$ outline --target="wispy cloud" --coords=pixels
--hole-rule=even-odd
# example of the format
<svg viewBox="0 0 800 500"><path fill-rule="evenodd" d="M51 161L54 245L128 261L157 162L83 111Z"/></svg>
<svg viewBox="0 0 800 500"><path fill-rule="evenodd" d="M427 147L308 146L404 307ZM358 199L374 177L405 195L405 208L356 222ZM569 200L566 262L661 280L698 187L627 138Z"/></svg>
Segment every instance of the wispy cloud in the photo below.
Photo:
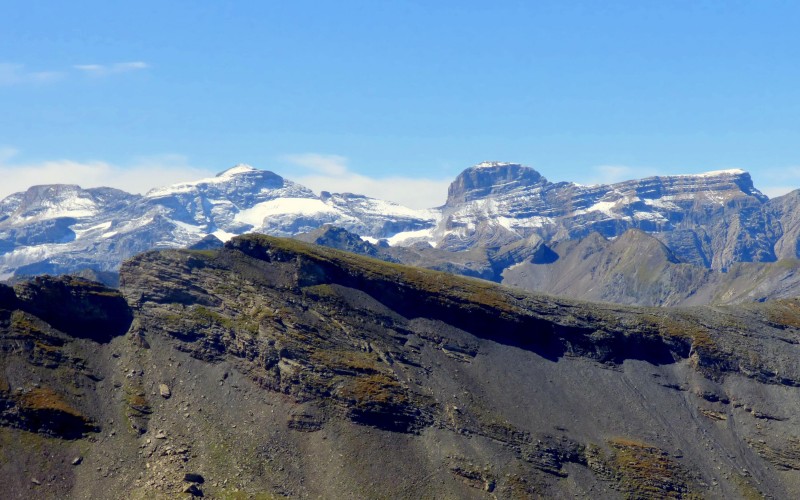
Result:
<svg viewBox="0 0 800 500"><path fill-rule="evenodd" d="M93 161L83 162L63 159L34 162L15 161L18 152L12 148L0 148L0 177L3 181L0 185L0 199L15 192L24 191L33 185L50 184L77 184L84 188L106 186L113 187L133 193L144 193L155 187L212 176L213 171L191 165L185 157L180 155L162 155L137 158L125 165L118 165L102 161Z"/></svg>
<svg viewBox="0 0 800 500"><path fill-rule="evenodd" d="M335 176L348 174L347 158L337 155L328 155L312 153L305 153L303 154L292 154L281 157L281 160L310 171L320 174Z"/></svg>
<svg viewBox="0 0 800 500"><path fill-rule="evenodd" d="M112 75L144 70L150 68L150 65L142 61L133 61L108 64L83 64L75 65L69 70L30 70L26 65L0 62L0 86L32 85L50 83L66 79L72 73L73 77L76 70L83 74L95 77L104 77Z"/></svg>
<svg viewBox="0 0 800 500"><path fill-rule="evenodd" d="M446 199L447 189L452 179L413 178L400 176L372 177L350 171L347 158L337 155L328 155L312 153L286 155L280 158L283 163L287 163L292 167L284 171L283 175L316 191L347 192L362 194L372 197L396 202L412 208L429 208L443 204Z"/></svg>
<svg viewBox="0 0 800 500"><path fill-rule="evenodd" d="M150 67L147 63L140 61L133 61L131 62L122 62L110 64L82 64L73 66L74 68L92 76L99 77L142 70L146 69Z"/></svg>
<svg viewBox="0 0 800 500"><path fill-rule="evenodd" d="M192 165L183 155L162 155L136 158L124 164L116 164L104 161L78 161L67 159L60 159L30 162L18 160L19 152L13 148L0 146L0 199L16 192L24 191L33 185L50 184L77 184L84 188L106 186L113 187L133 193L144 193L153 188L213 176L217 171ZM351 171L344 156L332 155L309 154L281 156L280 162L287 166L281 173L286 177L316 191L347 192L362 194L381 199L394 201L413 208L430 208L444 203L450 179L413 178L401 176L371 177Z"/></svg>
<svg viewBox="0 0 800 500"><path fill-rule="evenodd" d="M639 179L652 176L659 175L659 173L656 169L650 168L634 167L622 165L599 165L592 168L593 172L593 177L583 184L609 184L634 179Z"/></svg>
<svg viewBox="0 0 800 500"><path fill-rule="evenodd" d="M34 71L30 70L23 64L0 63L0 85L7 86L29 84L42 84L51 82L62 79L66 73L59 71Z"/></svg>

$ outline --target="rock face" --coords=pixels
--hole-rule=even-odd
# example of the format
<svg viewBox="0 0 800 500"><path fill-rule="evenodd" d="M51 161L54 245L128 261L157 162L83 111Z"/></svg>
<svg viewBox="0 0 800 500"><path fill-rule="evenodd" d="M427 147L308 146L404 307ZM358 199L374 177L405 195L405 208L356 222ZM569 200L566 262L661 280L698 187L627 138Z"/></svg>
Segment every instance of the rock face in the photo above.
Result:
<svg viewBox="0 0 800 500"><path fill-rule="evenodd" d="M298 240L372 257L381 258L385 260L393 260L388 254L382 253L380 248L364 240L358 235L339 227L327 225L317 230L308 233L304 233L296 236Z"/></svg>
<svg viewBox="0 0 800 500"><path fill-rule="evenodd" d="M683 261L717 269L727 268L734 262L775 261L774 247L777 243L776 218L767 206L767 198L755 189L749 175L745 171L732 170L685 176L655 177L609 185L583 186L571 183L550 183L534 170L517 164L482 163L463 172L451 186L441 222L434 235L440 247L459 251L477 245L499 246L536 234L546 241L584 238L594 231L607 238L618 236L632 228L655 234Z"/></svg>
<svg viewBox="0 0 800 500"><path fill-rule="evenodd" d="M518 164L495 162L484 162L462 172L449 187L446 205L450 206L477 201L492 197L499 197L522 191L530 191L535 192L547 187L550 183L535 170Z"/></svg>
<svg viewBox="0 0 800 500"><path fill-rule="evenodd" d="M604 498L797 497L800 491L798 431L800 303L794 299L731 307L660 309L597 304L520 291L477 280L401 265L292 240L252 234L235 238L218 250L168 250L143 253L122 265L120 286L131 317L127 333L101 340L56 328L35 303L53 296L67 297L118 293L101 287L84 294L84 282L40 280L14 290L0 287L0 484L8 497L139 498L179 495L192 485L212 499L233 496L456 498L600 496ZM656 249L669 260L670 252L633 233L626 246ZM161 397L163 384L172 397Z"/></svg>
<svg viewBox="0 0 800 500"><path fill-rule="evenodd" d="M735 263L725 273L681 261L656 237L637 230L630 230L614 240L608 240L596 233L579 240L569 240L546 247L553 255L546 263L535 259L516 259L517 263L502 269L502 283L521 288L588 300L651 306L677 306L715 304L731 304L797 297L800 293L800 259L787 259L769 263Z"/></svg>
<svg viewBox="0 0 800 500"><path fill-rule="evenodd" d="M90 338L98 342L106 342L126 332L132 320L132 314L124 298L116 291L94 282L71 276L54 277L44 276L16 285L15 292L20 302L20 309L40 318L61 331L76 337Z"/></svg>
<svg viewBox="0 0 800 500"><path fill-rule="evenodd" d="M87 359L95 348L126 332L132 321L131 310L119 292L88 281L68 277L64 278L37 278L34 282L18 285L16 289L4 288L2 296L13 296L0 303L0 425L69 440L81 438L100 429L99 420L93 411L102 395L94 392L101 376L88 366Z"/></svg>

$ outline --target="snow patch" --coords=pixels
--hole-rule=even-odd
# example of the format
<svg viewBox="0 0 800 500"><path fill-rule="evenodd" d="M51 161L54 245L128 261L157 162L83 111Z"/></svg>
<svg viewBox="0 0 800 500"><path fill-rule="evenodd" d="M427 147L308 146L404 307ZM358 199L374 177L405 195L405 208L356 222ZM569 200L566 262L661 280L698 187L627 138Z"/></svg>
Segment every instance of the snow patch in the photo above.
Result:
<svg viewBox="0 0 800 500"><path fill-rule="evenodd" d="M262 225L265 218L272 216L287 215L303 215L330 214L343 215L340 211L326 204L322 201L318 199L308 198L283 198L266 201L255 205L251 208L241 211L235 215L234 220L257 227Z"/></svg>
<svg viewBox="0 0 800 500"><path fill-rule="evenodd" d="M182 229L185 231L192 233L199 233L205 231L202 227L178 221L171 219L168 220L177 227Z"/></svg>
<svg viewBox="0 0 800 500"><path fill-rule="evenodd" d="M649 206L660 209L673 210L681 210L678 206L670 201L667 197L665 197L658 199L643 199L644 203Z"/></svg>
<svg viewBox="0 0 800 500"><path fill-rule="evenodd" d="M550 217L538 216L533 216L528 218L522 219L511 219L514 223L514 227L519 228L540 228L545 226L554 224L554 220Z"/></svg>
<svg viewBox="0 0 800 500"><path fill-rule="evenodd" d="M686 174L685 177L699 177L703 178L720 176L729 175L738 175L745 174L747 171L740 169L726 169L724 170L719 170L711 171L703 173L695 174Z"/></svg>
<svg viewBox="0 0 800 500"><path fill-rule="evenodd" d="M527 260L524 260L515 264L514 264L506 269L506 271L511 271L517 268L525 266L529 263L528 262Z"/></svg>
<svg viewBox="0 0 800 500"><path fill-rule="evenodd" d="M498 216L494 220L501 226L510 231L515 232L514 226L516 221L518 220L506 217Z"/></svg>
<svg viewBox="0 0 800 500"><path fill-rule="evenodd" d="M435 228L429 228L415 231L409 231L398 233L387 239L391 246L403 246L419 241L426 241L435 247L435 243L433 240L433 233Z"/></svg>
<svg viewBox="0 0 800 500"><path fill-rule="evenodd" d="M514 165L513 163L506 162L488 161L484 161L473 166L472 169L486 169Z"/></svg>
<svg viewBox="0 0 800 500"><path fill-rule="evenodd" d="M54 201L45 201L40 204L41 209L34 210L31 215L18 217L18 221L23 222L61 218L65 217L76 218L85 218L94 216L97 212L97 207L93 201L85 198L75 198L71 200L62 202Z"/></svg>
<svg viewBox="0 0 800 500"><path fill-rule="evenodd" d="M577 210L572 213L573 216L583 215L590 212L600 212L606 214L604 215L613 216L614 214L612 208L617 205L617 202L600 201L596 203L590 207L583 209Z"/></svg>
<svg viewBox="0 0 800 500"><path fill-rule="evenodd" d="M637 211L633 213L633 218L637 220L664 221L663 222L668 220L661 214L657 212L649 212Z"/></svg>
<svg viewBox="0 0 800 500"><path fill-rule="evenodd" d="M228 178L244 173L252 172L258 170L248 164L241 163L216 175L216 178Z"/></svg>
<svg viewBox="0 0 800 500"><path fill-rule="evenodd" d="M107 221L87 228L81 228L80 225L72 226L70 229L76 234L76 239L80 239L84 234L95 231L103 231L109 229L113 223L111 221Z"/></svg>
<svg viewBox="0 0 800 500"><path fill-rule="evenodd" d="M224 231L225 230L217 230L209 234L213 235L223 242L227 242L228 241L234 237L238 235L237 234Z"/></svg>

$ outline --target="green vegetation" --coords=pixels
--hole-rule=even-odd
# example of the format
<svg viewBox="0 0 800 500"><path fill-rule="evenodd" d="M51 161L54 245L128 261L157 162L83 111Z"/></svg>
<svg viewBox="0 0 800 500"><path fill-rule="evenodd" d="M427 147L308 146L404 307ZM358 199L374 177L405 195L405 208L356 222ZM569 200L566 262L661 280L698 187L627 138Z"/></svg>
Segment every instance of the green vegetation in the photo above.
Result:
<svg viewBox="0 0 800 500"><path fill-rule="evenodd" d="M405 404L408 400L401 385L396 381L383 373L375 373L375 374L353 378L347 381L340 391L341 396L346 399L351 401L357 408L366 408L378 406Z"/></svg>
<svg viewBox="0 0 800 500"><path fill-rule="evenodd" d="M83 419L86 419L81 413L66 402L63 397L50 388L44 387L42 388L35 388L24 394L19 397L20 406L26 409L38 411L54 411L63 413Z"/></svg>
<svg viewBox="0 0 800 500"><path fill-rule="evenodd" d="M126 393L125 400L130 409L139 414L148 414L153 412L148 401L143 391L135 390Z"/></svg>
<svg viewBox="0 0 800 500"><path fill-rule="evenodd" d="M147 423L153 411L143 387L139 384L125 385L124 392L125 411L124 416L130 430L138 432L144 432L147 427Z"/></svg>
<svg viewBox="0 0 800 500"><path fill-rule="evenodd" d="M210 249L201 250L197 249L184 250L191 255L196 256L202 257L208 259L212 259L218 255L218 250Z"/></svg>
<svg viewBox="0 0 800 500"><path fill-rule="evenodd" d="M642 315L639 321L651 331L656 332L663 337L670 338L683 339L689 341L694 349L710 351L718 349L718 345L711 336L708 328L700 324L693 318L677 313L660 315L650 314Z"/></svg>
<svg viewBox="0 0 800 500"><path fill-rule="evenodd" d="M312 285L304 288L303 290L306 294L316 298L334 298L338 296L332 287L328 284L321 284L317 285Z"/></svg>
<svg viewBox="0 0 800 500"><path fill-rule="evenodd" d="M788 327L800 329L800 301L796 299L792 300L785 300L769 302L766 306L766 313L767 319L770 323L784 327Z"/></svg>
<svg viewBox="0 0 800 500"><path fill-rule="evenodd" d="M11 330L19 334L25 335L40 336L46 334L40 325L41 321L19 310L14 310L11 316Z"/></svg>
<svg viewBox="0 0 800 500"><path fill-rule="evenodd" d="M750 482L744 477L738 474L732 474L732 480L736 485L742 498L746 500L761 500L766 497Z"/></svg>

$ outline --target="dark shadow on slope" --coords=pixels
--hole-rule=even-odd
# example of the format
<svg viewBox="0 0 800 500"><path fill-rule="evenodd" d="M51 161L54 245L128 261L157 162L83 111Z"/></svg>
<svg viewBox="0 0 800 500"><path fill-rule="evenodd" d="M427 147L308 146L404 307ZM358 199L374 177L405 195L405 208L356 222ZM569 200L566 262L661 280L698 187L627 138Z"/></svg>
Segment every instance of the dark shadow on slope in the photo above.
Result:
<svg viewBox="0 0 800 500"><path fill-rule="evenodd" d="M19 301L19 308L40 318L59 330L74 337L90 339L103 344L127 332L133 319L132 311L119 291L108 288L99 283L72 276L53 277L49 276L41 276L26 282L15 285L15 291Z"/></svg>

